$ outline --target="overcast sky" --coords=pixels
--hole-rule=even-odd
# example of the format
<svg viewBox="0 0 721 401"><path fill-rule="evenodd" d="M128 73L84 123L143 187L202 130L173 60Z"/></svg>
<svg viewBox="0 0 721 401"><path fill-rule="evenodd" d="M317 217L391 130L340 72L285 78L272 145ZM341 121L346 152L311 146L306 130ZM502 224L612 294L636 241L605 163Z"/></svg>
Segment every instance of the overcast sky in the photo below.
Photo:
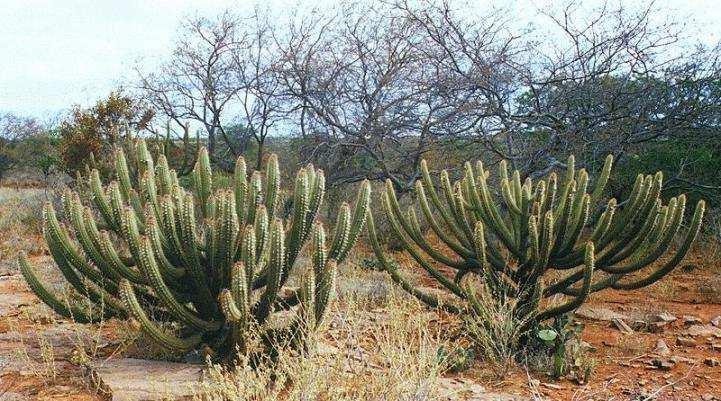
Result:
<svg viewBox="0 0 721 401"><path fill-rule="evenodd" d="M257 1L203 0L0 0L0 112L10 112L44 118L67 109L74 104L90 105L119 85L133 78L133 66L150 68L170 52L179 22L184 17L197 14L211 16L227 8L238 10L251 5ZM656 2L669 15L687 23L701 43L714 44L721 38L721 7L718 0L660 0ZM513 10L523 19L531 20L540 6L553 1L524 0L512 3ZM284 8L296 2L280 0L264 0L259 4ZM495 1L504 6L504 1ZM484 0L474 0L481 4Z"/></svg>

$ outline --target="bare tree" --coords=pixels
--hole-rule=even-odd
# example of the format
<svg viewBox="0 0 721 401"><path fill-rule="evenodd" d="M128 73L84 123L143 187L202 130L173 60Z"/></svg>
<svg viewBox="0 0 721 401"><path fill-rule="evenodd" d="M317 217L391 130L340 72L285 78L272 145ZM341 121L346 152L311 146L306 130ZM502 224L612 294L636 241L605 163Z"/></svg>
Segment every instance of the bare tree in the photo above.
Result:
<svg viewBox="0 0 721 401"><path fill-rule="evenodd" d="M366 178L390 179L401 192L410 189L417 178L418 163L440 138L463 135L474 129L486 114L491 99L483 95L485 88L479 84L481 75L490 82L497 82L495 63L504 58L506 48L495 40L486 42L480 50L485 53L487 64L482 68L477 65L471 73L478 78L470 84L440 65L428 61L434 58L444 58L436 45L429 41L426 26L416 23L411 16L394 6L380 5L361 7L353 5L324 20L298 23L291 30L290 38L284 45L283 78L289 95L294 98L299 111L301 132L310 138L311 156L326 163L330 181L338 183L353 182ZM492 36L491 31L483 31L484 35Z"/></svg>
<svg viewBox="0 0 721 401"><path fill-rule="evenodd" d="M37 120L8 113L0 115L0 180L12 169L29 161L40 149L35 149L22 145L31 138L38 137L46 130Z"/></svg>
<svg viewBox="0 0 721 401"><path fill-rule="evenodd" d="M189 120L199 122L203 127L208 138L208 147L211 155L215 155L216 134L227 140L223 125L227 120L229 102L234 98L240 89L234 82L234 66L233 53L236 42L237 19L227 12L220 15L214 20L199 17L187 20L181 27L181 35L170 59L156 72L148 73L138 70L140 78L140 88L148 102L158 111L183 128Z"/></svg>
<svg viewBox="0 0 721 401"><path fill-rule="evenodd" d="M270 14L255 7L252 17L242 20L242 27L239 31L237 43L232 54L232 63L233 85L238 89L235 95L239 111L236 120L244 129L240 132L247 132L252 136L258 146L258 156L256 162L256 169L260 170L263 159L266 139L272 129L282 122L286 115L282 98L282 81L278 79L278 64L280 60L280 53L276 43L273 26L269 20ZM240 149L229 142L229 147L235 156L239 155L244 149Z"/></svg>
<svg viewBox="0 0 721 401"><path fill-rule="evenodd" d="M673 21L657 23L658 8L652 1L637 9L606 3L591 10L581 8L580 4L568 1L559 12L539 10L542 29L523 31L519 37L502 33L511 31L506 20L497 13L486 14L479 20L466 17L457 3L410 3L402 1L395 4L415 23L424 28L435 51L426 60L455 78L456 87L466 85L480 88L477 94L487 100L481 114L482 119L472 130L473 137L496 157L510 160L515 167L529 174L540 175L560 165L559 156L576 153L584 164L597 164L608 152L620 156L642 143L682 132L698 122L709 103L702 101L702 90L681 95L680 88L707 78L675 45L680 37L680 29ZM505 50L495 63L486 48L488 42L495 42Z"/></svg>

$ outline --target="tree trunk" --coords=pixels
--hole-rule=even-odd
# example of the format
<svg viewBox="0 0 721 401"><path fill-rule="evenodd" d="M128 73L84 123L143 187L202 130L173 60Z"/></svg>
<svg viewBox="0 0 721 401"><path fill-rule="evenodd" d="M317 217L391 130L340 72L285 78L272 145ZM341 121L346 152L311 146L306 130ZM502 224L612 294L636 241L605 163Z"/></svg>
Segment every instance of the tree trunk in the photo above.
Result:
<svg viewBox="0 0 721 401"><path fill-rule="evenodd" d="M258 152L256 165L255 169L258 171L261 171L263 159L264 151L264 146L265 138L264 138L257 140L258 148Z"/></svg>

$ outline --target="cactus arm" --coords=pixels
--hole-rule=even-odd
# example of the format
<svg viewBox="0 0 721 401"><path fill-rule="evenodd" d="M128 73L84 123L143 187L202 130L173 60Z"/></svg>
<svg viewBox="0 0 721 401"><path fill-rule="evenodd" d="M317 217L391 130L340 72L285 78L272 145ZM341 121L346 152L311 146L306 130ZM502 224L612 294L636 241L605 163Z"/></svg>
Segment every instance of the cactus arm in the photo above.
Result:
<svg viewBox="0 0 721 401"><path fill-rule="evenodd" d="M308 231L311 229L314 222L322 204L325 190L325 178L323 170L314 170L312 165L307 168L309 176L309 181L311 185L311 190L309 198L309 205L308 207L309 211L306 217L306 221L304 230Z"/></svg>
<svg viewBox="0 0 721 401"><path fill-rule="evenodd" d="M280 287L286 253L285 252L284 235L281 221L276 219L271 225L269 243L270 254L268 263L265 289L258 303L255 307L254 314L256 320L260 323L264 323L271 311L271 308L275 300Z"/></svg>
<svg viewBox="0 0 721 401"><path fill-rule="evenodd" d="M565 233L569 234L564 238L563 243L559 252L560 255L568 255L574 246L579 240L583 229L586 225L588 221L590 210L590 195L584 194L581 201L575 216L571 224L571 229Z"/></svg>
<svg viewBox="0 0 721 401"><path fill-rule="evenodd" d="M594 190L591 195L591 199L590 203L593 205L597 204L603 195L606 186L610 177L611 172L613 165L613 155L609 154L606 158L599 177L596 183Z"/></svg>
<svg viewBox="0 0 721 401"><path fill-rule="evenodd" d="M192 279L199 304L201 314L214 316L216 313L215 297L213 297L208 286L207 278L204 266L201 265L200 256L196 246L197 241L195 231L195 216L192 196L187 194L181 205L181 209L179 214L180 230L182 242L187 245L183 247L184 260L186 271Z"/></svg>
<svg viewBox="0 0 721 401"><path fill-rule="evenodd" d="M421 168L422 184L426 192L430 195L431 201L436 209L438 211L453 235L460 241L462 246L466 248L470 248L471 244L463 234L451 215L449 211L441 201L439 197L429 173L426 160L421 160Z"/></svg>
<svg viewBox="0 0 721 401"><path fill-rule="evenodd" d="M176 281L182 278L185 274L185 269L181 267L178 267L167 258L160 236L161 231L157 223L153 217L149 217L147 220L148 233L147 234L152 242L154 251L154 255L159 265L159 270L162 272L163 276L173 281Z"/></svg>
<svg viewBox="0 0 721 401"><path fill-rule="evenodd" d="M100 321L105 318L111 315L93 317L86 311L76 306L70 305L62 301L42 284L34 270L28 262L25 254L18 256L18 263L22 274L31 290L45 303L54 311L65 318L70 318L80 323L92 323Z"/></svg>
<svg viewBox="0 0 721 401"><path fill-rule="evenodd" d="M44 224L45 238L48 245L54 258L58 261L58 265L66 278L77 289L82 293L90 297L93 302L102 303L104 298L109 307L115 307L119 304L113 301L111 294L117 292L117 285L113 282L107 279L99 272L91 267L85 259L73 246L67 233L61 228L54 211L53 207L48 202L44 209ZM86 286L76 271L99 287Z"/></svg>
<svg viewBox="0 0 721 401"><path fill-rule="evenodd" d="M256 221L256 216L257 210L261 207L265 210L265 206L263 202L262 186L262 182L259 171L254 171L250 179L250 183L247 198L247 209L246 224L251 223Z"/></svg>
<svg viewBox="0 0 721 401"><path fill-rule="evenodd" d="M147 172L153 173L155 169L154 162L152 157L147 147L146 141L141 139L138 142L136 150L138 168L141 175Z"/></svg>
<svg viewBox="0 0 721 401"><path fill-rule="evenodd" d="M165 155L161 154L158 159L158 162L155 171L156 176L156 180L159 184L160 191L164 196L170 193L172 189L172 181L170 173L170 169Z"/></svg>
<svg viewBox="0 0 721 401"><path fill-rule="evenodd" d="M557 257L563 240L566 236L566 232L569 226L569 224L573 216L572 206L577 196L575 180L570 183L568 192L562 213L563 214L553 214L559 218L555 220L556 224L554 230L558 233L552 251L552 257Z"/></svg>
<svg viewBox="0 0 721 401"><path fill-rule="evenodd" d="M347 203L344 202L341 206L337 217L333 232L333 240L332 240L329 252L329 258L335 259L339 256L341 251L345 246L349 239L351 226L350 222L351 218L350 209Z"/></svg>
<svg viewBox="0 0 721 401"><path fill-rule="evenodd" d="M93 256L93 261L98 268L102 270L105 275L115 282L119 282L124 276L119 270L115 263L119 263L123 265L122 267L126 268L125 266L116 253L114 253L114 258L108 256L104 247L105 245L103 235L98 229L95 221L93 217L91 209L85 207L83 211L83 216L87 233L97 254L98 261L97 262Z"/></svg>
<svg viewBox="0 0 721 401"><path fill-rule="evenodd" d="M230 275L231 268L235 260L235 256L237 252L237 235L238 231L237 214L235 210L235 204L233 192L228 191L220 191L216 196L216 212L212 223L213 233L209 236L212 243L210 255L211 278L215 285L213 286L216 290L227 285Z"/></svg>
<svg viewBox="0 0 721 401"><path fill-rule="evenodd" d="M611 199L607 204L605 211L600 216L588 241L596 243L604 243L611 226L615 212L616 204L615 199ZM554 262L556 269L571 268L577 266L583 261L585 250L585 244L574 247L574 249L565 256L555 259ZM598 254L604 249L600 246L596 248ZM601 266L600 258L596 260L596 266Z"/></svg>
<svg viewBox="0 0 721 401"><path fill-rule="evenodd" d="M308 176L305 170L301 168L296 177L293 195L293 213L290 230L287 234L285 241L287 249L287 263L292 266L307 236L306 227L306 218L309 212L309 187ZM287 269L284 273L282 282L284 282L290 272ZM268 213L272 216L274 214Z"/></svg>
<svg viewBox="0 0 721 401"><path fill-rule="evenodd" d="M192 349L201 343L202 339L202 334L197 334L184 338L180 338L164 332L154 323L148 318L137 299L129 281L123 280L120 284L120 294L127 309L134 319L138 321L142 330L150 337L159 344L167 349L176 352L186 352Z"/></svg>
<svg viewBox="0 0 721 401"><path fill-rule="evenodd" d="M105 259L109 264L111 268L124 278L129 280L135 284L144 284L147 282L140 272L125 264L118 254L113 245L108 233L103 231L100 235L100 249Z"/></svg>
<svg viewBox="0 0 721 401"><path fill-rule="evenodd" d="M221 306L221 310L226 317L229 322L236 324L242 324L247 318L246 314L236 304L234 300L230 290L224 288L219 295L219 302Z"/></svg>
<svg viewBox="0 0 721 401"><path fill-rule="evenodd" d="M116 177L119 183L119 187L122 197L125 201L129 202L131 197L132 186L130 178L130 174L125 155L121 148L116 147L114 151L115 167Z"/></svg>
<svg viewBox="0 0 721 401"><path fill-rule="evenodd" d="M278 196L280 189L280 172L277 155L271 154L268 159L266 173L266 185L265 189L266 199L266 206L269 216L275 216L278 200ZM303 172L303 169L299 170Z"/></svg>
<svg viewBox="0 0 721 401"><path fill-rule="evenodd" d="M249 288L247 278L246 266L241 262L234 264L230 272L230 289L234 304L238 305L244 316L248 315L250 311L249 308L249 303L250 299Z"/></svg>
<svg viewBox="0 0 721 401"><path fill-rule="evenodd" d="M144 205L150 205L154 218L159 218L160 214L161 214L158 199L158 192L155 179L155 176L152 171L147 171L142 174L139 185L141 190L141 203ZM163 242L165 239L163 235Z"/></svg>
<svg viewBox="0 0 721 401"><path fill-rule="evenodd" d="M313 304L308 305L309 308L314 308L313 316L316 318L315 324L319 326L325 316L325 312L335 293L335 285L337 274L337 262L331 259L326 262L324 266L317 266L320 273L319 278L320 280L316 282L314 278L312 279L314 283L314 289ZM301 297L301 305L303 302L303 297ZM315 275L307 275L312 277Z"/></svg>
<svg viewBox="0 0 721 401"><path fill-rule="evenodd" d="M685 207L685 198L683 195L679 198L678 205L673 210L673 216L662 230L660 238L652 247L645 257L639 260L624 266L605 266L601 269L606 272L614 274L625 274L642 268L655 260L668 250L674 237L677 233L681 225Z"/></svg>
<svg viewBox="0 0 721 401"><path fill-rule="evenodd" d="M433 259L442 264L447 265L453 268L463 270L469 267L465 261L456 261L447 257L442 253L434 249L426 240L421 232L418 220L412 207L409 207L406 213L407 217L406 218L409 224L411 231L407 233L412 240L429 256Z"/></svg>
<svg viewBox="0 0 721 401"><path fill-rule="evenodd" d="M176 265L181 266L185 263L181 244L179 226L177 213L174 202L170 194L165 194L160 201L160 215L157 221L166 238L167 245L166 254Z"/></svg>
<svg viewBox="0 0 721 401"><path fill-rule="evenodd" d="M464 258L472 257L473 253L468 249L459 243L453 240L448 233L445 232L438 224L432 212L425 192L424 185L419 181L417 181L415 186L416 190L416 195L420 205L424 216L426 220L435 234L439 238L452 250L458 255Z"/></svg>
<svg viewBox="0 0 721 401"><path fill-rule="evenodd" d="M546 180L546 190L547 192L545 201L542 210L544 213L548 211L554 211L556 207L557 196L558 194L558 189L557 176L555 172L551 172Z"/></svg>
<svg viewBox="0 0 721 401"><path fill-rule="evenodd" d="M231 339L234 344L242 352L246 351L247 331L250 321L249 292L249 287L246 279L247 275L244 264L240 262L232 266L230 274L230 282L231 286L230 290L226 289L220 292L219 299L221 309L226 318L231 324Z"/></svg>
<svg viewBox="0 0 721 401"><path fill-rule="evenodd" d="M97 305L105 305L109 310L112 315L123 316L124 314L123 308L115 298L103 288L98 285L94 285L92 279L85 281L77 272L84 274L84 271L80 271L79 266L73 264L73 260L69 259L69 255L64 251L64 245L61 244L62 240L60 240L51 233L46 233L45 238L51 254L63 276L76 290Z"/></svg>
<svg viewBox="0 0 721 401"><path fill-rule="evenodd" d="M153 248L151 241L147 236L140 239L140 257L140 265L145 275L148 279L156 294L163 302L176 319L198 330L205 331L212 331L218 329L219 325L217 322L209 322L199 317L176 300L176 295L168 288L163 279L161 273L155 260Z"/></svg>
<svg viewBox="0 0 721 401"><path fill-rule="evenodd" d="M94 204L99 211L103 219L106 226L110 229L117 231L119 230L119 221L116 219L109 201L103 190L98 170L96 169L91 171L90 180L91 198Z"/></svg>
<svg viewBox="0 0 721 401"><path fill-rule="evenodd" d="M256 248L255 252L256 260L255 264L260 267L261 258L263 258L265 254L265 250L268 243L269 231L269 219L264 205L259 205L255 213L254 229L255 231L255 242Z"/></svg>
<svg viewBox="0 0 721 401"><path fill-rule="evenodd" d="M567 158L567 167L563 185L561 191L558 195L559 202L554 211L554 216L562 216L565 214L565 210L567 206L567 202L572 189L572 185L575 185L575 157L572 155ZM557 232L560 227L556 226Z"/></svg>
<svg viewBox="0 0 721 401"><path fill-rule="evenodd" d="M485 214L486 218L485 225L496 233L503 244L515 255L519 255L519 250L515 248L515 245L513 239L513 235L508 228L491 196L486 180L484 171L479 162L479 167L481 170L479 177L480 193L483 206L485 210Z"/></svg>
<svg viewBox="0 0 721 401"><path fill-rule="evenodd" d="M237 219L240 227L244 227L246 223L246 213L248 194L247 171L245 161L243 157L239 157L236 162L234 173L234 185Z"/></svg>
<svg viewBox="0 0 721 401"><path fill-rule="evenodd" d="M367 218L368 230L368 234L374 253L386 272L388 272L394 282L407 292L415 297L422 302L431 307L443 309L451 313L460 314L464 309L449 303L442 303L438 298L431 294L425 293L417 288L403 277L395 266L388 261L381 247L377 237L374 221L372 213L369 213Z"/></svg>
<svg viewBox="0 0 721 401"><path fill-rule="evenodd" d="M440 178L441 188L448 206L448 210L452 221L453 221L455 226L459 228L459 239L465 244L470 244L471 239L470 236L471 234L468 230L468 228L461 219L458 213L455 196L455 193L451 184L447 170L442 170ZM395 198L395 192L392 185L386 185L386 192L391 191Z"/></svg>
<svg viewBox="0 0 721 401"><path fill-rule="evenodd" d="M516 203L515 198L511 192L511 187L509 182L507 179L501 181L501 191L502 197L506 205L510 211L516 215L521 215L521 211L520 207Z"/></svg>
<svg viewBox="0 0 721 401"><path fill-rule="evenodd" d="M122 237L126 242L131 255L134 261L138 261L140 257L139 252L139 242L140 232L133 210L129 207L124 207L124 209L120 211L119 216Z"/></svg>
<svg viewBox="0 0 721 401"><path fill-rule="evenodd" d="M318 302L316 298L316 294L324 291L318 285L315 280L314 274L310 273L305 275L302 279L300 293L298 297L300 302L300 307L297 314L296 324L299 328L301 341L305 342L310 337L309 334L321 324L322 320L327 304L321 307L318 306ZM316 315L320 309L321 315ZM328 302L329 298L324 301Z"/></svg>
<svg viewBox="0 0 721 401"><path fill-rule="evenodd" d="M318 222L314 228L312 236L312 250L311 254L312 260L312 264L314 271L314 280L316 283L321 280L322 270L326 265L328 258L326 246L326 234L322 223Z"/></svg>
<svg viewBox="0 0 721 401"><path fill-rule="evenodd" d="M536 317L536 321L543 321L549 318L565 314L576 309L585 301L589 294L591 289L591 283L594 266L594 244L589 242L586 245L585 261L583 271L583 281L581 289L578 292L572 299L565 303L548 309L539 313Z"/></svg>
<svg viewBox="0 0 721 401"><path fill-rule="evenodd" d="M212 189L212 174L208 152L206 148L202 147L200 151L192 174L193 178L195 193L199 201L203 218L210 216L209 199Z"/></svg>
<svg viewBox="0 0 721 401"><path fill-rule="evenodd" d="M454 189L451 199L452 199L452 207L453 215L456 216L456 219L462 230L465 234L466 238L472 240L473 236L471 225L476 223L470 220L465 207L466 202L463 197L462 187L460 182L455 182Z"/></svg>
<svg viewBox="0 0 721 401"><path fill-rule="evenodd" d="M246 277L246 284L248 287L247 292L248 296L252 290L251 283L252 285L255 272L256 260L256 249L255 230L251 225L245 227L241 243L239 260L243 263Z"/></svg>
<svg viewBox="0 0 721 401"><path fill-rule="evenodd" d="M87 215L83 213L84 209L80 202L78 194L67 193L63 196L65 207L66 215L69 219L75 233L75 238L81 246L85 254L102 273L102 277L96 277L113 286L113 292L117 292L117 287L114 282L119 280L119 276L116 272L109 268L96 245L97 242L92 238L88 226L91 221L84 219Z"/></svg>
<svg viewBox="0 0 721 401"><path fill-rule="evenodd" d="M702 199L696 206L687 234L683 243L675 255L660 268L644 278L630 282L617 282L612 285L612 288L626 290L637 289L651 284L659 280L672 271L683 259L693 244L699 232L705 209L705 203Z"/></svg>
<svg viewBox="0 0 721 401"><path fill-rule="evenodd" d="M639 203L635 206L638 210L633 213L629 210L624 218L620 219L618 223L626 222L622 227L618 227L615 234L616 243L611 250L605 252L603 260L599 261L598 267L606 265L613 259L613 263L618 260L625 258L625 256L618 257L618 255L628 255L629 251L623 251L624 247L630 243L636 237L642 237L645 229L648 229L648 224L652 223L658 208L659 197L662 185L660 176L658 174L655 179L648 177L645 184L649 186L644 203ZM627 224L636 222L636 224Z"/></svg>
<svg viewBox="0 0 721 401"><path fill-rule="evenodd" d="M661 224L662 221L665 221L665 217L660 216L658 212L660 202L655 202L656 206L644 222L642 228L638 231L637 235L625 244L621 241L611 249L604 253L602 258L597 261L597 266L603 268L617 263L636 253L642 246L650 241L654 242L659 233L663 231L665 223Z"/></svg>
<svg viewBox="0 0 721 401"><path fill-rule="evenodd" d="M394 215L389 194L385 191L383 198L386 214L387 217L397 237L402 243L404 248L428 274L438 281L456 295L463 299L466 297L462 289L456 284L450 280L424 260L415 247L411 245L406 237L403 233L400 225Z"/></svg>
<svg viewBox="0 0 721 401"><path fill-rule="evenodd" d="M393 214L394 220L400 222L400 226L409 237L414 242L426 253L432 258L444 264L447 264L457 269L462 269L466 268L465 264L461 262L456 262L433 250L431 246L427 243L420 233L420 230L417 226L417 220L412 212L412 208L409 208L409 216L405 217L401 211L396 195L390 180L386 180L386 185L385 198L389 199L391 208L387 212ZM464 231L468 230L464 227Z"/></svg>
<svg viewBox="0 0 721 401"><path fill-rule="evenodd" d="M368 180L364 180L359 189L357 194L353 216L351 220L349 235L344 247L341 249L336 257L337 263L342 263L347 257L351 249L356 243L365 224L368 212L370 202L371 188Z"/></svg>

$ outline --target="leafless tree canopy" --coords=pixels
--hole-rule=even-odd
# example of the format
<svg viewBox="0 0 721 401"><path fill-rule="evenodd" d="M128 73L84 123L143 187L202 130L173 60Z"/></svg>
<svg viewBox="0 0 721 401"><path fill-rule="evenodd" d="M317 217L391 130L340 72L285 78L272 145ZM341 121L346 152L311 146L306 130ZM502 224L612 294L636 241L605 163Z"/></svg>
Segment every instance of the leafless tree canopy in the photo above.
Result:
<svg viewBox="0 0 721 401"><path fill-rule="evenodd" d="M623 2L609 3L593 10L583 9L580 3L570 3L557 10L539 10L538 25L521 28L505 10L491 10L478 14L459 2L398 2L345 3L329 11L298 14L286 20L258 8L242 18L227 12L214 19L191 19L182 27L180 39L172 57L157 72L140 74L140 92L168 119L182 125L193 119L203 127L213 154L219 159L225 154L239 155L247 150L247 138L255 140L260 167L267 137L301 137L300 156L325 168L331 183L346 183L366 179L390 179L400 191L409 190L417 177L419 161L431 152L442 158L444 147L468 149L492 159L505 158L526 174L539 175L562 164L563 156L573 152L581 156L581 162L592 165L610 152L622 158L645 143L680 135L717 135L719 96L717 50L698 47L690 51L679 46L683 29L672 21L658 23L656 4L626 9ZM243 127L229 133L229 126Z"/></svg>

